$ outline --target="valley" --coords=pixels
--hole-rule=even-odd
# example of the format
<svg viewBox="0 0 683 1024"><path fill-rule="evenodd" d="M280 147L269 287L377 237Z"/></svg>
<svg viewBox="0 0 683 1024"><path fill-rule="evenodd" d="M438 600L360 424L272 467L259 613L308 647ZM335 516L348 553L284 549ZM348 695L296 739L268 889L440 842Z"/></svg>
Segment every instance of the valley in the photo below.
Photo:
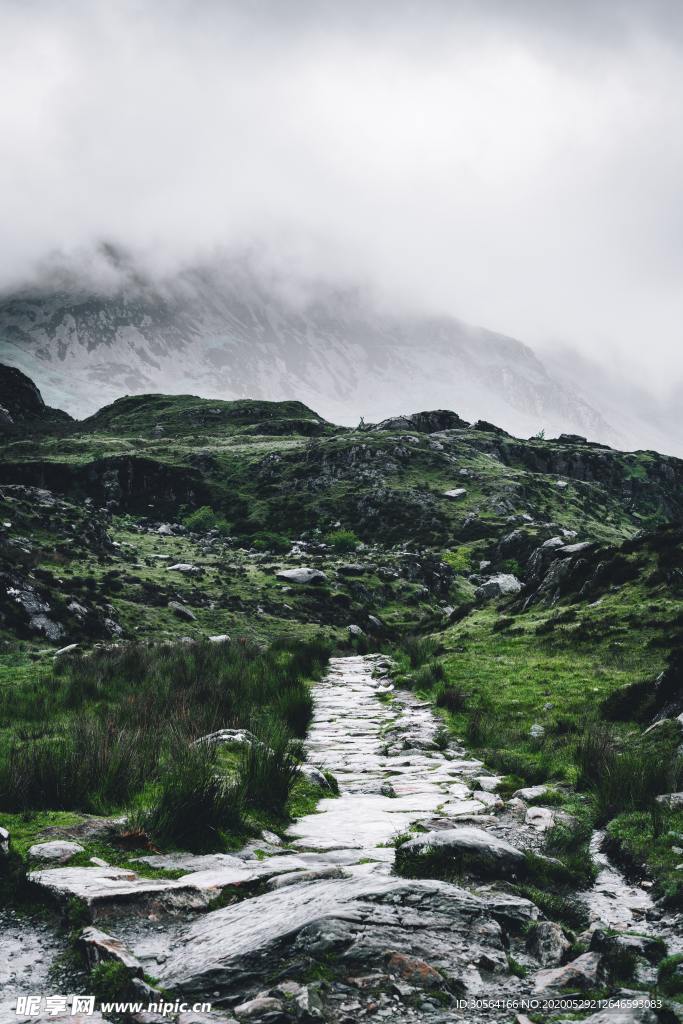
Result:
<svg viewBox="0 0 683 1024"><path fill-rule="evenodd" d="M651 451L622 452L577 434L519 439L492 423L440 409L342 428L299 401L201 399L187 395L135 395L118 400L80 421L49 408L29 379L0 367L2 449L0 475L0 824L8 834L0 860L3 941L11 953L45 929L44 983L109 999L190 993L215 1004L206 1021L504 1020L565 1021L569 1010L458 1010L458 1001L481 996L653 1000L655 1006L608 1016L587 1006L575 1019L670 1024L683 1014L683 525L683 461ZM0 983L5 1002L26 982L19 962Z"/></svg>

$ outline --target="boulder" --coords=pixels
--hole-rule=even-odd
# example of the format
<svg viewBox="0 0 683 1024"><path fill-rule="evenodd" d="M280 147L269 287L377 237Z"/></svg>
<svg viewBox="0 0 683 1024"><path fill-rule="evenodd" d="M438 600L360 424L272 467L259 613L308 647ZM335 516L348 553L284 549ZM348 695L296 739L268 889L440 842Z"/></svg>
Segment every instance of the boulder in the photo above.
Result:
<svg viewBox="0 0 683 1024"><path fill-rule="evenodd" d="M588 952L581 955L574 960L563 966L538 972L534 980L534 995L544 995L565 990L587 991L597 989L604 979L604 973L601 954L594 952Z"/></svg>
<svg viewBox="0 0 683 1024"><path fill-rule="evenodd" d="M472 874L493 875L505 875L512 874L524 864L524 854L510 843L495 836L491 833L475 827L460 827L452 829L433 831L422 834L402 844L397 851L397 862L404 859L436 856L462 863Z"/></svg>
<svg viewBox="0 0 683 1024"><path fill-rule="evenodd" d="M67 862L78 853L84 852L84 848L80 844L73 842L55 840L34 845L29 848L28 852L28 856L32 859L45 862L50 862L63 864Z"/></svg>
<svg viewBox="0 0 683 1024"><path fill-rule="evenodd" d="M517 798L526 801L542 798L550 791L550 787L543 784L534 786L521 788L513 793L513 798Z"/></svg>
<svg viewBox="0 0 683 1024"><path fill-rule="evenodd" d="M320 570L309 567L299 567L295 568L282 570L276 573L276 578L283 580L289 583L304 584L308 584L322 582L327 579L326 574Z"/></svg>
<svg viewBox="0 0 683 1024"><path fill-rule="evenodd" d="M446 497L452 500L457 500L461 499L465 496L467 492L466 488L461 487L447 490L443 492L444 497Z"/></svg>
<svg viewBox="0 0 683 1024"><path fill-rule="evenodd" d="M528 809L525 816L525 823L540 831L545 831L553 827L555 823L555 813L549 808L532 806Z"/></svg>
<svg viewBox="0 0 683 1024"><path fill-rule="evenodd" d="M254 745L260 742L252 732L246 729L230 729L226 728L214 732L201 737L194 741L193 745L204 744L210 744L229 745L238 747Z"/></svg>
<svg viewBox="0 0 683 1024"><path fill-rule="evenodd" d="M478 587L475 593L476 600L486 600L516 594L520 592L522 588L522 584L514 575L501 573L490 577Z"/></svg>
<svg viewBox="0 0 683 1024"><path fill-rule="evenodd" d="M566 938L560 925L550 921L541 921L530 931L527 942L527 947L530 953L545 967L558 965L570 947L570 943Z"/></svg>
<svg viewBox="0 0 683 1024"><path fill-rule="evenodd" d="M189 563L176 563L167 567L167 571L173 571L188 575L199 574L203 572L202 568Z"/></svg>
<svg viewBox="0 0 683 1024"><path fill-rule="evenodd" d="M227 634L219 634L207 637L209 642L219 644L228 643L231 641L231 637Z"/></svg>
<svg viewBox="0 0 683 1024"><path fill-rule="evenodd" d="M0 826L0 855L8 855L9 853L10 834L8 830Z"/></svg>
<svg viewBox="0 0 683 1024"><path fill-rule="evenodd" d="M186 621L196 621L196 617L193 611L179 602L175 601L168 601L168 607L177 618Z"/></svg>
<svg viewBox="0 0 683 1024"><path fill-rule="evenodd" d="M323 772L319 769L312 765L302 764L298 768L299 774L303 775L307 780L324 789L332 789L328 780Z"/></svg>
<svg viewBox="0 0 683 1024"><path fill-rule="evenodd" d="M363 629L359 625L353 624L348 626L348 632L350 637L354 638L358 638L364 635Z"/></svg>

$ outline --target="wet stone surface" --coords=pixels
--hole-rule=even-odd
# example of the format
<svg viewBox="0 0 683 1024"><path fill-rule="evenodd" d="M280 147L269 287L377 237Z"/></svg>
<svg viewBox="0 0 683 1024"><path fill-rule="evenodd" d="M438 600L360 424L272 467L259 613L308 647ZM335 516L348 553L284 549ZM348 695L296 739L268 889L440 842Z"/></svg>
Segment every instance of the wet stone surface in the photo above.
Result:
<svg viewBox="0 0 683 1024"><path fill-rule="evenodd" d="M168 854L144 858L152 865L184 871L178 880L150 880L104 868L42 869L35 879L63 900L76 893L88 899L96 926L123 943L148 976L178 996L213 1002L214 1019L345 1024L368 1019L402 1022L497 1021L514 1018L496 1009L458 1010L454 999L464 996L527 996L585 973L583 961L565 970L569 947L561 933L530 943L528 926L543 917L533 903L506 890L503 879L523 858L515 850L539 850L544 836L521 797L506 804L494 793L499 781L452 741L444 750L436 740L440 723L429 705L390 686L388 661L376 655L332 659L327 675L315 686L315 712L307 743L308 762L335 774L341 795L322 799L316 812L293 822L282 846L261 841L229 855ZM505 851L506 871L485 879L466 875L461 885L428 879L401 878L394 873L394 840L415 825L444 838L438 848ZM652 904L641 888L628 887L604 857L595 891L585 895L591 919L621 929L647 931ZM588 966L601 976L602 955L591 951ZM212 911L212 901L222 894L225 905ZM256 858L255 847L268 851L265 859ZM469 835L468 843L458 840L458 829ZM512 957L526 972L511 970Z"/></svg>

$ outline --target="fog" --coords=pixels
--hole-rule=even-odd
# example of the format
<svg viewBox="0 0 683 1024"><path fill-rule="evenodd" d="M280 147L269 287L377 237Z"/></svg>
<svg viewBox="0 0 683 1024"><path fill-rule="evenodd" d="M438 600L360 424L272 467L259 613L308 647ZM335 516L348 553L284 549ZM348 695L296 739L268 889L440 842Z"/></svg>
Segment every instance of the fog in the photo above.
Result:
<svg viewBox="0 0 683 1024"><path fill-rule="evenodd" d="M575 350L666 400L683 378L683 231L681 97L683 93L683 8L677 1L447 0L348 2L189 2L0 0L0 288L8 293L66 257L98 278L97 246L105 241L128 248L147 271L162 277L220 251L250 249L283 280L321 279L371 287L383 302L417 311L444 312L520 338L542 351ZM115 286L109 262L101 287Z"/></svg>

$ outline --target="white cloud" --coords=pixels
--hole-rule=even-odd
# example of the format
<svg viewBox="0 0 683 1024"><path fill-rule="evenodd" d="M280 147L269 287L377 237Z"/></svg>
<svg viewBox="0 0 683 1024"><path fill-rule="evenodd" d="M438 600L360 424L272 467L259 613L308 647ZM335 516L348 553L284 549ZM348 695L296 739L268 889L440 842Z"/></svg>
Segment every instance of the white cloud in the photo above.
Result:
<svg viewBox="0 0 683 1024"><path fill-rule="evenodd" d="M280 267L370 282L390 300L458 315L541 346L569 344L622 366L659 391L683 375L683 347L678 343L683 312L680 182L683 178L681 18L677 5L544 0L347 4L317 2L191 3L0 0L0 141L0 283L11 288L52 251L88 250L104 238L134 248L150 266L165 272L221 247L262 244Z"/></svg>

